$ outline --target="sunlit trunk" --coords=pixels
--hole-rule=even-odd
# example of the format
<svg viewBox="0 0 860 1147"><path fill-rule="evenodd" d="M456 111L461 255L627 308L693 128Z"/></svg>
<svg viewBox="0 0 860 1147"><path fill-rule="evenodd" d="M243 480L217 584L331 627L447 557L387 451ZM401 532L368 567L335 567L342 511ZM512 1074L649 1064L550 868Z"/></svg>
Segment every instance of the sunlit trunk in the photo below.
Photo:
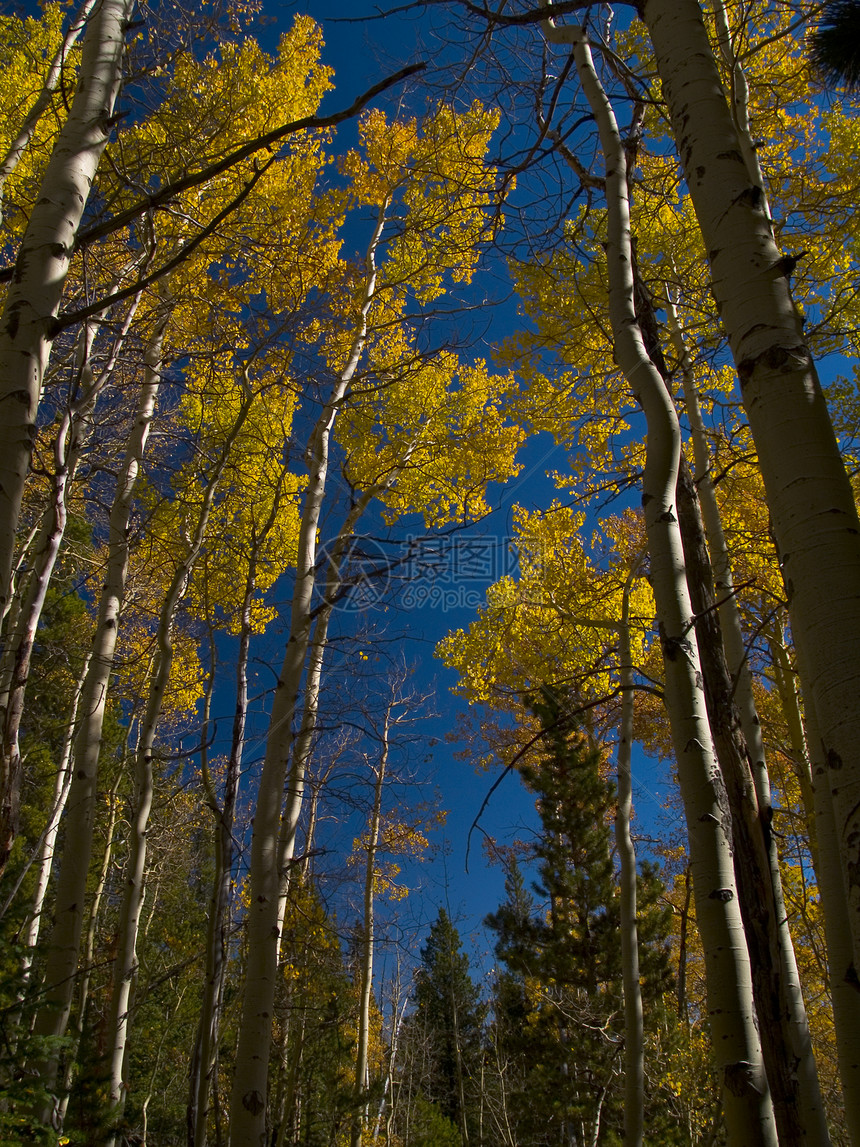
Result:
<svg viewBox="0 0 860 1147"><path fill-rule="evenodd" d="M816 710L836 822L853 942L855 977L860 964L860 705L860 593L860 522L816 372L790 292L790 267L775 243L761 188L751 179L737 131L724 96L697 0L645 0L642 12L650 33L678 150L710 262L712 291L735 359L743 401L755 443L786 586L793 636L805 667L805 683Z"/></svg>
<svg viewBox="0 0 860 1147"><path fill-rule="evenodd" d="M120 88L125 33L135 0L99 0L87 22L76 89L68 115L57 136L20 248L0 322L0 405L5 413L0 423L0 601L4 608L9 590L15 538L25 479L28 473L44 374L54 335L54 327L79 228L93 180L110 132L114 106Z"/></svg>
<svg viewBox="0 0 860 1147"><path fill-rule="evenodd" d="M643 480L643 500L650 559L650 575L656 603L665 671L665 694L686 817L698 923L707 956L707 985L712 1044L722 1086L724 1107L732 1142L750 1147L777 1147L776 1128L755 1020L749 959L738 902L732 858L731 824L724 787L715 758L702 685L676 507L676 488L680 455L680 432L676 413L659 372L648 357L636 319L625 155L614 114L597 77L583 31L573 26L557 28L544 24L548 38L571 44L582 86L596 120L605 161L608 234L606 253L609 282L609 307L616 358L645 413L647 424L647 454Z"/></svg>

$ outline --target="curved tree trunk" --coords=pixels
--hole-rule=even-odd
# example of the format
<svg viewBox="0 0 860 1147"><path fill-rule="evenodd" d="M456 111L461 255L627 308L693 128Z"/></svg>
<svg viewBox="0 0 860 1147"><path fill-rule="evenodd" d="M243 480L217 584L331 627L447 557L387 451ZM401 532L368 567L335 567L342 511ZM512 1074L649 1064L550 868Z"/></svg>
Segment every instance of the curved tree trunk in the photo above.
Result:
<svg viewBox="0 0 860 1147"><path fill-rule="evenodd" d="M680 536L675 506L681 434L676 414L659 372L648 357L636 319L625 155L614 114L597 77L583 30L572 26L558 28L544 24L548 39L572 44L579 77L598 125L605 162L608 217L607 258L611 325L617 360L645 413L648 430L643 496L653 586L664 658L666 699L687 821L698 923L707 956L707 983L712 1042L722 1086L725 1115L731 1141L749 1147L776 1147L777 1141L772 1105L756 1026L749 959L737 897L732 859L731 822L725 790L716 761L707 717Z"/></svg>
<svg viewBox="0 0 860 1147"><path fill-rule="evenodd" d="M710 262L712 288L737 366L743 401L755 443L786 585L793 636L806 670L806 687L816 710L834 810L853 941L855 976L860 960L860 676L860 521L816 372L789 289L789 270L774 240L761 188L751 181L737 131L723 94L699 5L695 0L644 0L643 15L653 43L678 150Z"/></svg>

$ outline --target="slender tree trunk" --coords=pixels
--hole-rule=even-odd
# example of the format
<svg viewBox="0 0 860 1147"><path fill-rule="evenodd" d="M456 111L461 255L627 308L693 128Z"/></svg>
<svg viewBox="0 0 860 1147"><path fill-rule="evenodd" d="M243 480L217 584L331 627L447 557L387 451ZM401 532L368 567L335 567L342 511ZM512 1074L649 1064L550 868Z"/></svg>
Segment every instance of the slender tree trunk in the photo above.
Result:
<svg viewBox="0 0 860 1147"><path fill-rule="evenodd" d="M678 482L678 506L698 643L701 654L708 713L731 810L735 869L746 936L750 953L756 1010L781 1147L828 1146L830 1142L781 885L775 839L771 830L772 808L759 805L750 758L733 697L733 685L725 660L719 616L714 603L711 574L692 476L684 463Z"/></svg>
<svg viewBox="0 0 860 1147"><path fill-rule="evenodd" d="M86 0L70 24L60 48L52 60L45 78L41 92L32 106L16 136L10 144L0 165L0 221L2 221L2 200L6 182L15 169L31 140L38 123L50 104L52 96L59 86L63 70L69 55L95 6L96 0Z"/></svg>
<svg viewBox="0 0 860 1147"><path fill-rule="evenodd" d="M617 761L617 795L615 834L620 866L620 925L625 1027L625 1044L624 1147L642 1147L644 1128L644 1022L639 970L637 919L637 879L635 850L630 828L632 811L632 756L635 691L629 624L629 592L633 571L624 587L621 624L619 628L619 666L622 691L622 704Z"/></svg>
<svg viewBox="0 0 860 1147"><path fill-rule="evenodd" d="M820 861L818 852L813 775L796 674L792 666L789 651L785 643L785 635L782 621L777 617L765 630L770 655L773 678L780 700L780 704L788 732L791 755L792 768L799 785L805 818L808 843L817 881ZM847 909L843 906L842 913L843 917Z"/></svg>
<svg viewBox="0 0 860 1147"><path fill-rule="evenodd" d="M133 983L137 972L136 948L140 917L144 901L147 848L147 832L154 791L153 756L156 735L173 662L172 629L177 608L186 590L205 540L209 519L217 488L233 447L251 408L254 393L248 388L236 419L206 484L197 521L186 555L175 570L160 612L156 641L157 648L154 674L150 686L135 759L133 814L131 819L129 855L124 876L124 893L120 912L118 946L113 972L113 985L108 1028L108 1053L110 1068L110 1102L115 1123L122 1114L127 1090L123 1077L130 1020L130 1006ZM117 1141L115 1132L109 1140L110 1147Z"/></svg>
<svg viewBox="0 0 860 1147"><path fill-rule="evenodd" d="M53 867L56 841L61 818L63 814L71 785L73 762L72 748L74 740L79 703L91 656L89 653L84 661L70 707L48 820L39 846L36 884L29 921L24 934L24 941L28 951L25 961L25 979L29 977L32 955L37 945L46 895Z"/></svg>
<svg viewBox="0 0 860 1147"><path fill-rule="evenodd" d="M387 202L381 205L366 257L366 277L358 326L347 361L313 430L307 454L309 474L300 530L296 576L291 609L290 633L273 703L265 759L258 794L251 847L250 900L247 923L248 951L245 988L231 1104L230 1129L232 1147L262 1147L266 1137L267 1079L280 935L279 925L283 864L291 862L295 831L287 842L288 857L281 847L281 814L284 784L293 746L292 728L310 639L318 531L326 486L331 435L337 414L363 353L371 306L376 294L376 255L386 220ZM300 802L304 778L290 777L291 800Z"/></svg>
<svg viewBox="0 0 860 1147"><path fill-rule="evenodd" d="M829 778L852 931L855 972L860 966L860 673L860 529L854 500L817 376L789 288L789 270L774 240L761 188L751 181L739 138L724 96L697 0L644 0L643 15L651 36L678 149L711 266L711 285L737 367L743 401L756 447L787 591L793 636L805 666L807 691L815 706Z"/></svg>
<svg viewBox="0 0 860 1147"><path fill-rule="evenodd" d="M374 903L375 867L381 818L382 799L389 751L389 734L393 700L387 707L383 724L381 754L376 769L373 804L367 832L367 853L363 902L364 919L359 984L359 998L356 1061L353 1093L355 1106L350 1137L350 1147L360 1147L368 1113L366 1094L368 1086L368 1055L370 1028L370 1007L373 983Z"/></svg>
<svg viewBox="0 0 860 1147"><path fill-rule="evenodd" d="M18 829L22 765L19 737L32 656L38 627L56 560L63 540L67 518L66 500L69 484L77 464L77 451L74 446L72 416L69 410L58 433L55 445L55 467L51 503L45 512L37 546L34 565L17 617L17 625L7 633L0 677L0 718L2 722L1 771L5 782L4 803L0 821L4 835L0 840L0 875L4 868Z"/></svg>
<svg viewBox="0 0 860 1147"><path fill-rule="evenodd" d="M54 333L54 325L74 249L74 244L93 180L110 132L113 112L121 80L125 32L135 0L99 0L87 22L77 86L67 118L59 132L17 256L16 267L0 319L0 405L5 413L0 423L0 601L4 608L9 589L15 538L25 479L28 473L43 379Z"/></svg>
<svg viewBox="0 0 860 1147"><path fill-rule="evenodd" d="M230 893L234 860L233 827L243 756L248 703L247 671L252 627L252 609L256 586L257 550L273 526L279 503L276 495L271 513L259 536L253 536L242 606L236 674L236 700L230 752L225 775L223 804L219 805L217 795L203 753L203 781L209 806L215 819L214 838L215 867L207 933L206 976L190 1083L189 1147L205 1147L210 1096L215 1080L223 992L227 969L227 954L230 923Z"/></svg>
<svg viewBox="0 0 860 1147"><path fill-rule="evenodd" d="M625 157L614 114L597 77L582 28L544 25L548 38L572 44L580 80L598 125L605 162L608 215L607 257L610 313L616 357L645 412L648 430L643 496L651 569L665 668L665 692L688 828L698 923L708 958L708 1002L713 1046L723 1091L723 1101L731 1142L749 1147L776 1147L777 1140L771 1101L756 1028L749 959L737 897L731 850L731 825L725 790L714 755L701 678L675 503L681 438L676 413L657 369L647 355L636 318Z"/></svg>
<svg viewBox="0 0 860 1147"><path fill-rule="evenodd" d="M776 838L771 828L773 813L764 746L754 700L739 610L733 588L730 561L710 474L710 460L692 375L671 301L666 304L674 345L681 364L685 398L692 429L697 470L703 475L704 499L700 502L690 470L683 457L677 491L680 523L705 685L709 721L729 797L741 907L750 953L759 1028L781 1144L817 1144L829 1147L829 1136L800 980L783 895ZM648 313L648 325L657 331L652 300L640 284L641 308ZM664 378L668 375L656 332L651 356ZM715 601L713 573L709 552L718 556L720 602ZM732 673L727 662L730 650L736 672Z"/></svg>
<svg viewBox="0 0 860 1147"><path fill-rule="evenodd" d="M72 1045L66 1054L61 1095L57 1111L56 1121L61 1127L64 1122L74 1076L77 1052L82 1040L86 1025L89 1000L89 991L95 948L96 933L101 905L113 857L114 835L118 813L119 801L118 793L122 776L119 772L108 794L108 820L105 832L105 847L89 910L89 917L84 939L77 989L77 1008L72 1027ZM125 749L128 756L128 741Z"/></svg>
<svg viewBox="0 0 860 1147"><path fill-rule="evenodd" d="M364 491L350 510L330 548L323 602L318 611L309 648L308 665L303 694L302 715L299 729L294 742L279 842L279 867L281 882L278 916L278 929L282 932L291 877L294 868L296 836L303 805L306 779L314 735L318 725L320 690L327 643L328 629L334 607L343 588L342 565L348 544L360 519L372 500L385 492L402 472L415 443L407 449L405 459L393 469L385 481ZM315 791L305 844L305 856L301 866L303 875L307 874L314 832L319 792Z"/></svg>
<svg viewBox="0 0 860 1147"><path fill-rule="evenodd" d="M74 765L65 818L65 847L60 864L52 930L47 947L44 1000L36 1021L36 1033L45 1036L61 1036L65 1033L73 997L80 947L95 817L99 758L110 677L113 670L118 625L125 590L129 553L128 534L133 494L155 408L160 382L161 348L166 316L156 328L146 354L146 369L135 421L129 434L125 456L110 515L108 559L88 671L83 686L80 707L81 715L74 745ZM52 1057L40 1070L43 1084L50 1092L56 1084L57 1059Z"/></svg>

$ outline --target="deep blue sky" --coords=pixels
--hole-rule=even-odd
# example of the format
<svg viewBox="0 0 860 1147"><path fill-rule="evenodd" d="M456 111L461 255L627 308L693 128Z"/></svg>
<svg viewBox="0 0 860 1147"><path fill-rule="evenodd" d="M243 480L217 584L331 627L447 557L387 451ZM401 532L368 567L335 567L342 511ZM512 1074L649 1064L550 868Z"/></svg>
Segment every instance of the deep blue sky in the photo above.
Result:
<svg viewBox="0 0 860 1147"><path fill-rule="evenodd" d="M472 835L468 874L465 869L468 830L497 774L477 774L468 762L453 758L457 747L443 739L454 727L463 703L450 695L457 678L432 656L433 646L449 629L468 626L489 582L501 573L511 529L511 507L516 501L530 508L547 507L556 492L546 471L565 469L566 458L547 435L530 442L523 456L524 467L519 477L494 494L495 513L465 533L495 548L492 577L463 584L445 574L427 589L434 599L423 607L399 613L395 624L409 632L405 660L418 666L413 680L420 691L435 689L438 717L428 722L428 731L435 739L431 761L423 766L438 788L449 817L444 832L436 834L437 852L433 859L409 870L422 887L400 911L418 925L433 919L440 904L446 904L464 934L476 931L486 913L496 908L503 894L503 871L485 863L481 832ZM433 64L438 50L426 19L418 13L356 23L354 18L375 12L373 4L338 2L266 5L266 14L277 22L269 27L273 42L298 11L308 13L322 25L326 45L322 59L335 68L335 91L327 96L323 109L331 111L349 104L358 93L405 64L424 59ZM506 777L480 820L483 830L504 842L534 826L536 819L532 800L515 776ZM639 824L649 830L662 814L654 764L642 762L637 788ZM487 312L482 342L470 350L476 356L490 356L492 344L511 332L517 309L510 302ZM354 123L339 128L336 150L350 145L355 137ZM474 942L479 950L485 941L477 934ZM414 533L422 533L421 521L415 520ZM380 106L391 106L386 96L380 98ZM494 278L504 274L504 267L496 267ZM391 620L379 615L380 627Z"/></svg>

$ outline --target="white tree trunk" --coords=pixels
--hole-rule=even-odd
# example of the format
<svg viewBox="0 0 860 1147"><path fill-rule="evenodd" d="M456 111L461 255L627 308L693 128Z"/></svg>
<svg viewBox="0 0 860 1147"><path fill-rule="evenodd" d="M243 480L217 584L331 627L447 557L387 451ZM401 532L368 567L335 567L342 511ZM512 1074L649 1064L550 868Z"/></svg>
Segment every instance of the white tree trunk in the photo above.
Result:
<svg viewBox="0 0 860 1147"><path fill-rule="evenodd" d="M15 271L0 319L0 405L5 413L0 423L0 603L4 607L9 592L12 558L24 483L28 473L44 374L52 343L53 330L78 231L93 180L110 132L111 119L121 80L125 31L135 0L99 0L87 23L76 91L66 120L59 132L17 256Z"/></svg>
<svg viewBox="0 0 860 1147"><path fill-rule="evenodd" d="M548 39L572 44L580 80L598 126L605 161L608 216L607 257L610 317L617 360L645 413L648 427L643 497L653 585L665 665L665 693L686 816L698 922L707 959L707 985L712 1044L722 1086L724 1108L731 1141L749 1147L777 1147L776 1128L756 1025L749 960L736 890L732 858L731 824L724 785L715 758L707 717L675 501L680 454L680 431L676 414L660 374L647 355L636 318L625 155L614 114L597 77L582 28L544 25Z"/></svg>
<svg viewBox="0 0 860 1147"><path fill-rule="evenodd" d="M359 320L348 359L312 432L307 454L309 473L300 529L296 575L291 609L290 634L274 698L264 764L256 802L250 864L250 902L247 921L248 952L245 987L230 1111L230 1135L232 1147L256 1147L265 1143L269 1059L280 936L280 912L283 866L292 860L295 830L281 848L281 827L284 785L294 742L292 730L310 638L318 530L326 488L331 434L339 409L364 351L370 309L376 294L376 254L386 220L387 201L380 208L366 256L366 275ZM290 778L290 802L300 808L304 776Z"/></svg>
<svg viewBox="0 0 860 1147"><path fill-rule="evenodd" d="M88 670L81 695L81 717L74 744L75 765L70 788L64 827L66 844L60 863L52 931L47 946L44 1001L36 1020L36 1034L62 1037L67 1027L77 973L96 808L98 765L110 678L113 670L118 625L125 591L129 552L128 531L134 489L148 437L160 383L161 347L166 317L154 332L146 353L146 368L136 417L128 437L124 460L110 514L108 561ZM43 1084L50 1092L56 1084L57 1059L53 1057L41 1070Z"/></svg>
<svg viewBox="0 0 860 1147"><path fill-rule="evenodd" d="M0 221L2 221L2 202L6 181L14 171L31 140L38 123L50 104L53 93L57 90L62 76L62 71L71 51L86 23L95 5L96 0L86 0L67 31L60 48L54 57L47 71L41 92L27 114L16 136L10 144L0 165Z"/></svg>
<svg viewBox="0 0 860 1147"><path fill-rule="evenodd" d="M156 735L173 662L172 630L177 608L186 591L205 539L215 494L234 445L253 403L253 392L248 388L236 419L206 484L197 520L186 554L174 573L160 611L156 642L155 670L150 685L135 758L133 812L131 817L129 854L124 875L124 891L119 920L117 951L113 968L113 986L107 1036L110 1083L109 1097L114 1121L121 1115L128 1089L123 1077L130 1021L130 1006L133 983L137 972L136 946L146 887L147 832L154 791L153 756ZM116 1142L115 1132L108 1140L110 1147Z"/></svg>
<svg viewBox="0 0 860 1147"><path fill-rule="evenodd" d="M834 807L852 930L855 972L860 966L860 705L860 593L860 522L812 359L802 336L802 323L790 295L788 270L775 243L760 188L751 181L738 134L725 100L697 0L644 0L643 15L650 32L677 145L712 269L711 286L736 362L744 405L756 446L787 590L793 635L807 673L806 683L816 711Z"/></svg>
<svg viewBox="0 0 860 1147"><path fill-rule="evenodd" d="M46 894L53 867L57 834L70 789L74 759L72 753L79 704L91 657L89 653L85 660L73 695L56 778L48 820L42 835L38 854L37 875L30 916L24 935L24 941L29 953L25 958L25 972L28 974L39 935Z"/></svg>
<svg viewBox="0 0 860 1147"><path fill-rule="evenodd" d="M381 818L382 799L389 752L389 735L393 699L386 710L383 726L380 760L376 767L373 804L367 831L367 850L363 904L364 916L364 928L359 975L359 995L356 1060L354 1082L354 1110L350 1141L351 1147L360 1147L368 1115L367 1100L361 1101L368 1089L368 1054L370 1030L370 1006L373 983L374 903L375 867Z"/></svg>
<svg viewBox="0 0 860 1147"><path fill-rule="evenodd" d="M826 940L840 1079L844 1103L845 1120L852 1145L860 1144L860 994L858 990L841 865L838 861L838 848L833 804L830 799L827 767L823 758L814 705L805 699L804 716L813 774L816 827L819 850L819 891L824 914ZM803 664L801 660L801 682L803 686Z"/></svg>
<svg viewBox="0 0 860 1147"><path fill-rule="evenodd" d="M632 753L635 694L629 623L629 593L632 572L624 588L621 624L619 628L619 667L622 692L622 703L617 760L617 801L615 821L615 835L620 867L620 924L625 1027L624 1147L642 1147L644 1130L645 1066L644 1023L639 968L637 917L637 878L635 849L631 833L632 801Z"/></svg>
<svg viewBox="0 0 860 1147"><path fill-rule="evenodd" d="M729 734L731 721L725 720L734 700L745 744L752 781L743 798L744 808L735 811L736 866L743 863L761 893L753 903L739 870L739 883L746 902L748 939L752 953L756 1001L781 1142L829 1147L830 1140L796 959L783 894L776 837L771 828L773 815L769 779L760 722L756 710L739 608L734 590L730 560L710 472L710 458L693 378L672 302L667 303L670 330L681 364L685 402L692 431L697 471L705 479L698 483L699 502L711 559L720 626L714 626L709 604L696 604L699 625L711 632L719 629L727 660L719 663L726 683L721 702L712 708L712 730L722 729L723 740L717 742L719 751L729 753L729 761L719 757L728 782L733 759L745 773L748 761L738 762L731 749L737 744ZM749 929L765 928L758 948ZM729 782L729 797L740 796ZM719 672L712 661L713 679ZM739 832L743 821L748 834Z"/></svg>

